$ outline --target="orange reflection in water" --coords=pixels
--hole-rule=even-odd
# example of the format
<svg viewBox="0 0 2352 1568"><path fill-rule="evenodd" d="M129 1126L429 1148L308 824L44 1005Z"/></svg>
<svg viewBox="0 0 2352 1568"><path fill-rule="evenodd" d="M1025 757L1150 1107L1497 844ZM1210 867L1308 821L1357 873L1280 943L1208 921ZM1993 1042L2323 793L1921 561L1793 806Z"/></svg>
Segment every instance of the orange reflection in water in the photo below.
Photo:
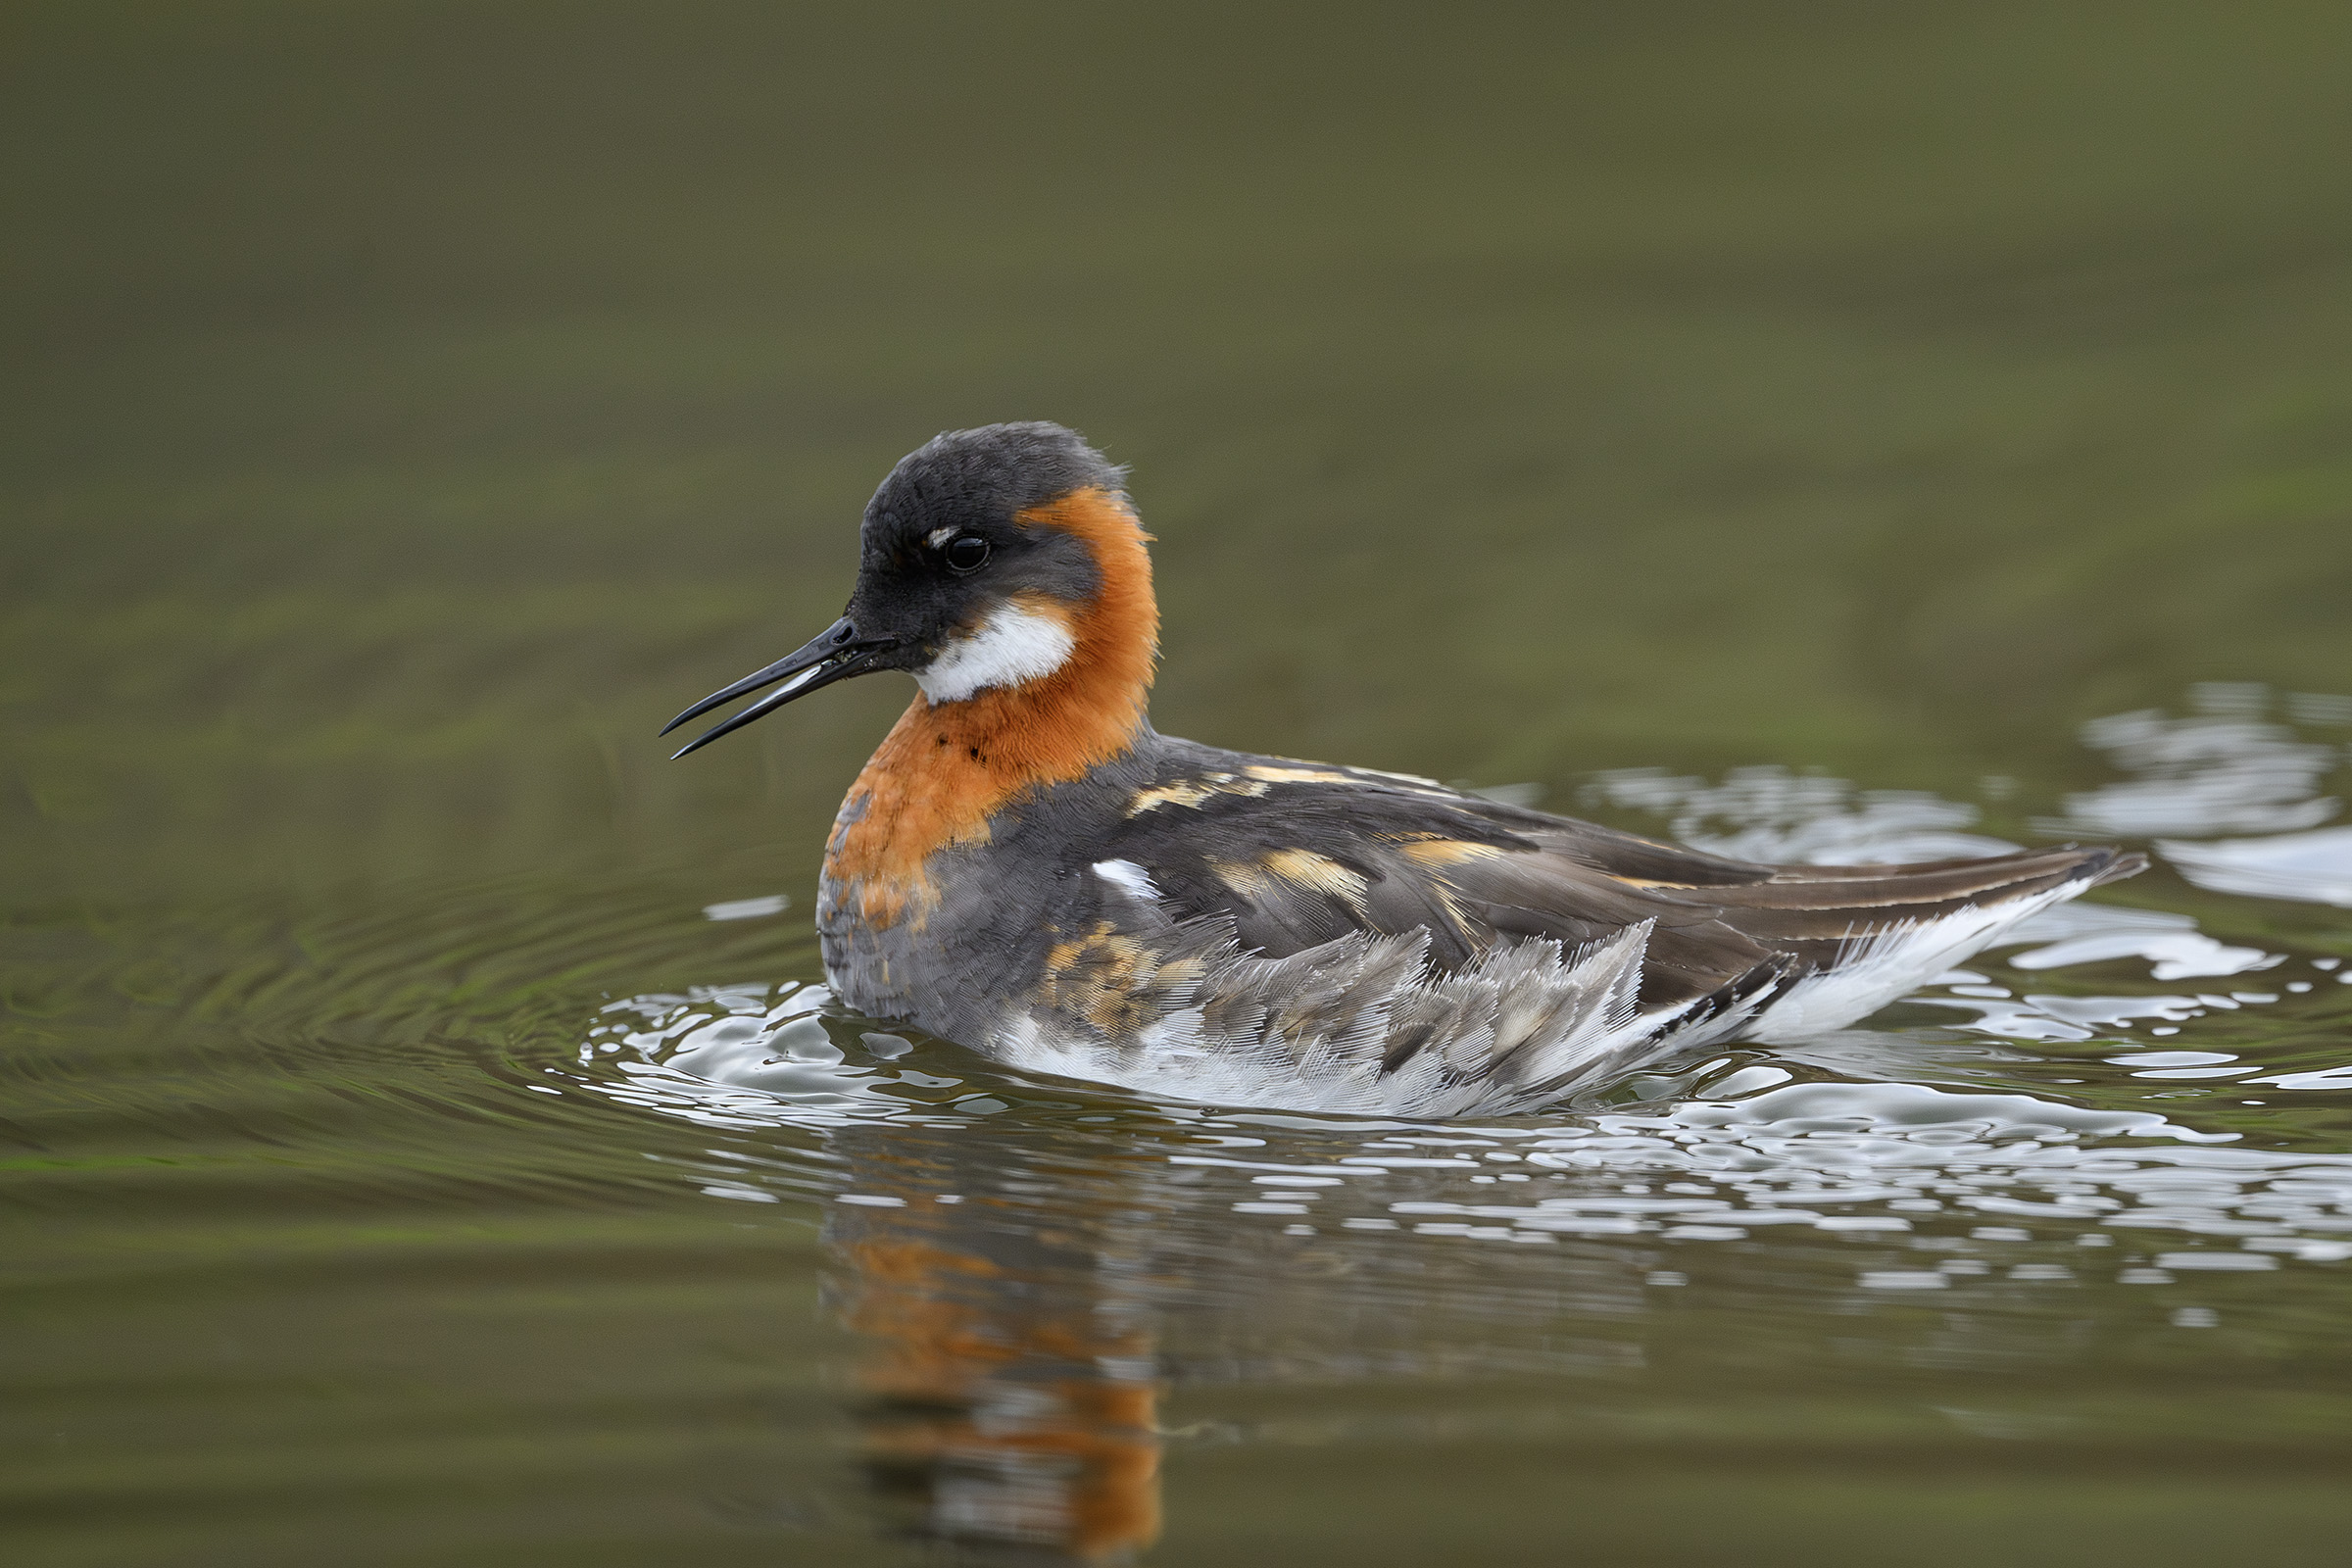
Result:
<svg viewBox="0 0 2352 1568"><path fill-rule="evenodd" d="M867 1396L865 1461L878 1489L907 1508L914 1533L968 1544L996 1544L1088 1564L1123 1560L1157 1538L1161 1523L1153 1347L1140 1313L1126 1311L1088 1237L1062 1227L1040 1228L998 1199L906 1191L899 1206L838 1207L827 1234L841 1271L834 1281L842 1320L865 1341L858 1378Z"/></svg>

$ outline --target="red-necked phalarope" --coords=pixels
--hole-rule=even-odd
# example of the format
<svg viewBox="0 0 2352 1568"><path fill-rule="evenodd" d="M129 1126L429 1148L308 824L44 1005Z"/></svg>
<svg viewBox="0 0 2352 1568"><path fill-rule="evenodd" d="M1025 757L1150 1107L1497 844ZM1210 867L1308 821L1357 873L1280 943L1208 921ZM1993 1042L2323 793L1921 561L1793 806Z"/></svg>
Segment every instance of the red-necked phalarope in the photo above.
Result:
<svg viewBox="0 0 2352 1568"><path fill-rule="evenodd" d="M911 672L921 690L852 786L828 842L817 915L828 978L848 1004L968 1045L1007 1063L1198 1102L1416 1116L1509 1112L1595 1086L1664 1053L1736 1038L1780 1043L1849 1024L1984 948L2023 917L2144 866L2144 857L2108 848L2058 848L1898 867L1751 864L1472 796L1415 777L1221 750L1157 734L1146 718L1158 620L1144 534L1118 469L1062 426L1018 422L941 435L901 461L865 509L858 580L843 617L803 649L692 706L670 727L769 685L779 688L682 749L683 755L830 682L882 669Z"/></svg>

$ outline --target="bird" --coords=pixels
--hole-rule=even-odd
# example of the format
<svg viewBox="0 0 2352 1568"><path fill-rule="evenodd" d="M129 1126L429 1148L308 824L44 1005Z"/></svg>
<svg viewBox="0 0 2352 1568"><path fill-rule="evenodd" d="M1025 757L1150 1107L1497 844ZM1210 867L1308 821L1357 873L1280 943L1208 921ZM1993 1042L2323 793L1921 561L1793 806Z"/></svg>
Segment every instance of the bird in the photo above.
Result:
<svg viewBox="0 0 2352 1568"><path fill-rule="evenodd" d="M1782 1045L1851 1024L1986 947L2027 916L2145 867L2136 852L2076 845L1899 866L1753 863L1487 798L1413 775L1231 751L1157 733L1147 714L1160 629L1148 542L1122 468L1055 422L1011 422L942 433L897 463L863 510L856 580L842 616L802 648L687 708L662 732L773 686L681 749L680 758L829 684L880 671L910 673L917 693L852 784L827 838L815 916L828 986L848 1007L962 1045L1010 1067L1200 1104L1434 1119L1529 1111L1596 1092L1662 1057L1733 1041Z"/></svg>

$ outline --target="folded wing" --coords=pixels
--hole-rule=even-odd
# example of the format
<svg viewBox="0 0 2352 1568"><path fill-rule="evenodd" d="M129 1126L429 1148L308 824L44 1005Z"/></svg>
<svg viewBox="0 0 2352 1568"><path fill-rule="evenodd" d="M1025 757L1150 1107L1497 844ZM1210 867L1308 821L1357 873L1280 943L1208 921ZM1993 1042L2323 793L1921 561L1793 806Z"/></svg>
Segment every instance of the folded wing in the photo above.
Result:
<svg viewBox="0 0 2352 1568"><path fill-rule="evenodd" d="M1277 959L1353 933L1396 935L1427 929L1429 963L1440 972L1457 971L1498 949L1541 938L1583 949L1648 922L1639 1000L1645 1009L1754 989L1770 975L1788 985L1886 954L1895 937L1941 927L1976 939L2051 899L2140 870L2143 858L2106 848L2056 847L1998 857L1893 866L1779 866L1746 862L1459 794L1434 784L1352 770L1241 759L1193 780L1161 784L1151 804L1131 813L1113 841L1120 858L1142 869L1171 917L1229 917L1241 948Z"/></svg>

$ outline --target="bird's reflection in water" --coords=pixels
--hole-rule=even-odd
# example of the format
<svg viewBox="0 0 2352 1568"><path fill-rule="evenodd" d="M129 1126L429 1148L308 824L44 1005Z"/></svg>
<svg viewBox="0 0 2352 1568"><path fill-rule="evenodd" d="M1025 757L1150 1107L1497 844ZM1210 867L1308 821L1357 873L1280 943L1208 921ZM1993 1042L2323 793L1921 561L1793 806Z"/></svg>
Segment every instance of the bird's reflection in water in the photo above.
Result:
<svg viewBox="0 0 2352 1568"><path fill-rule="evenodd" d="M1118 1246L1119 1194L1112 1188L1076 1212L1063 1194L1049 1218L1029 1211L1015 1181L984 1171L948 1138L918 1143L902 1130L858 1129L835 1144L852 1167L850 1200L835 1205L827 1224L831 1305L862 1342L857 1375L867 1472L901 1530L950 1545L965 1561L1107 1564L1128 1560L1160 1533L1158 1401L1150 1319Z"/></svg>

